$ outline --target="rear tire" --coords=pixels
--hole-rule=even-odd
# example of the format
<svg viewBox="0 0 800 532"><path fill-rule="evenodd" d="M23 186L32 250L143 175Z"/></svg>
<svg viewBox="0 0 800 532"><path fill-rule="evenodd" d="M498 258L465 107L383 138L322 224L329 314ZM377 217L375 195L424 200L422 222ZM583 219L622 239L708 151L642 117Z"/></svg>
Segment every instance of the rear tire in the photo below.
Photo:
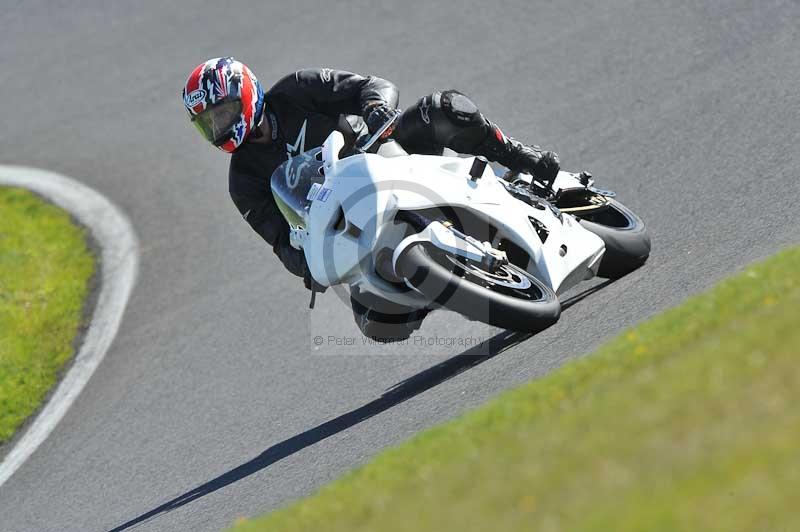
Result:
<svg viewBox="0 0 800 532"><path fill-rule="evenodd" d="M432 301L472 319L498 327L523 332L537 332L555 323L559 318L561 307L556 295L551 288L520 268L511 264L503 265L498 272L488 272L476 264L448 254L429 244L420 242L411 245L399 256L395 265L395 270L420 292Z"/></svg>
<svg viewBox="0 0 800 532"><path fill-rule="evenodd" d="M629 273L642 266L648 258L651 250L651 242L643 220L632 211L620 203L614 200L609 200L607 209L580 218L580 224L585 228L598 236L604 241L606 249L599 268L598 275L605 278L616 279Z"/></svg>

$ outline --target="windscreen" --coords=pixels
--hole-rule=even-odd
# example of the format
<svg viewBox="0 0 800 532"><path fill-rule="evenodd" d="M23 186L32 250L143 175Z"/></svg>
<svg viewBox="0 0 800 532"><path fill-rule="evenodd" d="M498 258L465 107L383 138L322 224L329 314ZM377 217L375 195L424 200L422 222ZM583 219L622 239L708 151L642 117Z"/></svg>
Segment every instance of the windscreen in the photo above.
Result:
<svg viewBox="0 0 800 532"><path fill-rule="evenodd" d="M314 196L325 179L321 172L323 164L321 160L321 148L317 148L294 157L280 165L273 173L271 179L271 186L273 195L280 210L287 222L294 228L306 228L305 218Z"/></svg>

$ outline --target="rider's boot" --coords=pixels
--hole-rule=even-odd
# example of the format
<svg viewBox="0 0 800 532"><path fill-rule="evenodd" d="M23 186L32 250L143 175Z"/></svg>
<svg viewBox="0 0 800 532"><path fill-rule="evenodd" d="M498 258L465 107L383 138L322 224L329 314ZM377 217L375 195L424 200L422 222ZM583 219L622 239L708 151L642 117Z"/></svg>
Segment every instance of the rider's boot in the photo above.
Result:
<svg viewBox="0 0 800 532"><path fill-rule="evenodd" d="M529 173L549 187L555 179L560 168L560 163L557 153L550 151L543 151L537 146L528 146L510 137L506 137L496 125L488 122L489 129L486 139L473 151L475 155L481 155L486 157L490 160L498 162L513 171Z"/></svg>
<svg viewBox="0 0 800 532"><path fill-rule="evenodd" d="M367 337L378 342L385 343L400 342L408 339L421 325L424 319L430 311L426 309L418 309L397 304L384 299L369 292L361 291L358 286L352 286L351 291L351 305L356 323L363 334Z"/></svg>

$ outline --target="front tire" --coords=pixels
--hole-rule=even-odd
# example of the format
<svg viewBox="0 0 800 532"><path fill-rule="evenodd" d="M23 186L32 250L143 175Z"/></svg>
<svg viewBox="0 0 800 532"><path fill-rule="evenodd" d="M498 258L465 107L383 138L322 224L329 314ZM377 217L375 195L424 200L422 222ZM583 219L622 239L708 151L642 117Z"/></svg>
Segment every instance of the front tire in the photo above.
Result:
<svg viewBox="0 0 800 532"><path fill-rule="evenodd" d="M395 270L420 292L432 301L472 319L498 327L523 332L537 332L555 323L559 319L561 307L556 295L550 287L513 264L502 265L496 272L488 272L480 265L459 257L448 254L429 244L420 242L411 245L399 256L395 265Z"/></svg>

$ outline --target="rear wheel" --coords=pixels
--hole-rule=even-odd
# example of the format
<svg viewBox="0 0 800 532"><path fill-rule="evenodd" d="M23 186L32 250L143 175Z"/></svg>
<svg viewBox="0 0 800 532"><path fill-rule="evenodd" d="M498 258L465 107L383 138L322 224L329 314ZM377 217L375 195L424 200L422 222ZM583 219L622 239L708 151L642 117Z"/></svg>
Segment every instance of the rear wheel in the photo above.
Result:
<svg viewBox="0 0 800 532"><path fill-rule="evenodd" d="M432 301L468 317L495 326L522 332L536 332L554 323L560 316L560 304L554 291L532 275L512 264L503 264L491 271L483 265L445 252L427 243L411 244L398 258L395 267L396 271L418 290Z"/></svg>
<svg viewBox="0 0 800 532"><path fill-rule="evenodd" d="M651 248L651 242L644 223L635 213L620 203L612 199L608 199L602 208L584 213L575 212L582 226L598 236L604 241L606 249L598 271L599 276L613 279L621 277L642 266L649 256Z"/></svg>

